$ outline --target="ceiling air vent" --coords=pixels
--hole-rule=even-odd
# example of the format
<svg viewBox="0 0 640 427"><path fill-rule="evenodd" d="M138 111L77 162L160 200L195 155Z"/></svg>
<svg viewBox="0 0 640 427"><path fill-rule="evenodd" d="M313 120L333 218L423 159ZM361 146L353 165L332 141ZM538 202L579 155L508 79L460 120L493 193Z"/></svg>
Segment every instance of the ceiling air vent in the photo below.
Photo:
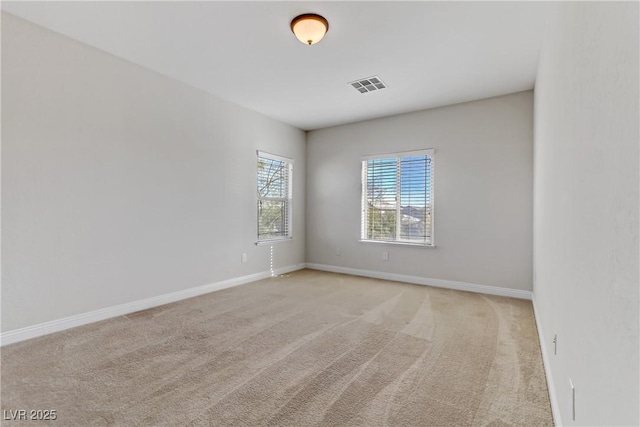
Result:
<svg viewBox="0 0 640 427"><path fill-rule="evenodd" d="M350 85L354 88L361 93L367 93L388 87L383 83L377 75L372 77L364 78L348 83Z"/></svg>

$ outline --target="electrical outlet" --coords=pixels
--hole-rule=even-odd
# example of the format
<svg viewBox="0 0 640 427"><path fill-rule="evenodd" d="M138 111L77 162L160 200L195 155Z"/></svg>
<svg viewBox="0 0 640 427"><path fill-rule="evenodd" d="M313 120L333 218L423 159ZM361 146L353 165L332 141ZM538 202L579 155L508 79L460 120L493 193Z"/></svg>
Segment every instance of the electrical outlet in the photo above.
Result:
<svg viewBox="0 0 640 427"><path fill-rule="evenodd" d="M557 338L557 334L555 334L554 337L553 341L554 347L554 355L557 355L557 346L558 342Z"/></svg>
<svg viewBox="0 0 640 427"><path fill-rule="evenodd" d="M336 250L336 255L339 256L341 255L341 249L339 246Z"/></svg>
<svg viewBox="0 0 640 427"><path fill-rule="evenodd" d="M247 261L247 254L245 253L243 253L241 257L241 259L242 263L246 263Z"/></svg>
<svg viewBox="0 0 640 427"><path fill-rule="evenodd" d="M575 421L576 419L576 412L575 391L575 387L571 379L569 379L570 388L569 405L569 409L571 413L572 420Z"/></svg>
<svg viewBox="0 0 640 427"><path fill-rule="evenodd" d="M382 255L382 259L386 261L387 260L389 259L389 255L387 251L383 251Z"/></svg>

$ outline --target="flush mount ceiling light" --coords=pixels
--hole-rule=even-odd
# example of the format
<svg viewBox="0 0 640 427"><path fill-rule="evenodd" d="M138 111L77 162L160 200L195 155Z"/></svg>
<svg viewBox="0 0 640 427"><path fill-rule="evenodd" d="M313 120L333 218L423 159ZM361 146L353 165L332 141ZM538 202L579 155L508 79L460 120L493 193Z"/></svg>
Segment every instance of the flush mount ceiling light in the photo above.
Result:
<svg viewBox="0 0 640 427"><path fill-rule="evenodd" d="M310 45L317 43L324 37L329 27L328 21L322 16L315 14L303 14L294 18L291 22L290 26L292 31L295 35L302 43Z"/></svg>

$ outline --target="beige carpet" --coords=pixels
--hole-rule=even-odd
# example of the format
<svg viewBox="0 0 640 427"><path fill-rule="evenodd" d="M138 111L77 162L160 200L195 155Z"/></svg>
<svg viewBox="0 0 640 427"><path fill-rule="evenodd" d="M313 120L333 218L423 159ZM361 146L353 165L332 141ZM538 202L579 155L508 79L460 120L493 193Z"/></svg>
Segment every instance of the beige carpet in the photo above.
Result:
<svg viewBox="0 0 640 427"><path fill-rule="evenodd" d="M281 277L269 279L4 347L2 351L2 410L56 409L57 421L33 424L71 426L132 425L336 426L553 425L532 307L528 301L306 270ZM4 421L2 425L30 425L26 421Z"/></svg>

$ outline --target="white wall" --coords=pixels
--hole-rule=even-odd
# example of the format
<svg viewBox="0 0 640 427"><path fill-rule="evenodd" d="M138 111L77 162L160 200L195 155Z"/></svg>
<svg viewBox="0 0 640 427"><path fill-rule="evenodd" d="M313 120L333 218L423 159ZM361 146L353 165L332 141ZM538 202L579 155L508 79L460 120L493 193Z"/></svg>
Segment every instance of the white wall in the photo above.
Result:
<svg viewBox="0 0 640 427"><path fill-rule="evenodd" d="M7 331L56 319L223 280L269 270L269 246L256 246L256 149L294 158L294 240L274 245L274 267L288 266L305 261L305 133L295 129L7 14L2 14L2 331ZM241 264L242 253L248 253L248 263Z"/></svg>
<svg viewBox="0 0 640 427"><path fill-rule="evenodd" d="M558 425L639 425L638 363L639 293L638 215L639 177L639 108L638 3L590 3L578 2L561 4L548 29L540 61L535 91L535 210L534 217L535 267L534 296L551 375L559 410ZM576 386L576 421L571 418L569 378ZM553 335L558 333L558 354L553 356Z"/></svg>
<svg viewBox="0 0 640 427"><path fill-rule="evenodd" d="M532 290L532 190L533 96L531 91L505 96L308 132L307 141L307 261L313 263L524 290ZM434 176L435 200L435 248L412 247L373 243L360 243L361 157L365 155L422 149L435 148ZM389 252L389 261L382 261L382 250ZM340 257L335 254L338 246L342 253Z"/></svg>

